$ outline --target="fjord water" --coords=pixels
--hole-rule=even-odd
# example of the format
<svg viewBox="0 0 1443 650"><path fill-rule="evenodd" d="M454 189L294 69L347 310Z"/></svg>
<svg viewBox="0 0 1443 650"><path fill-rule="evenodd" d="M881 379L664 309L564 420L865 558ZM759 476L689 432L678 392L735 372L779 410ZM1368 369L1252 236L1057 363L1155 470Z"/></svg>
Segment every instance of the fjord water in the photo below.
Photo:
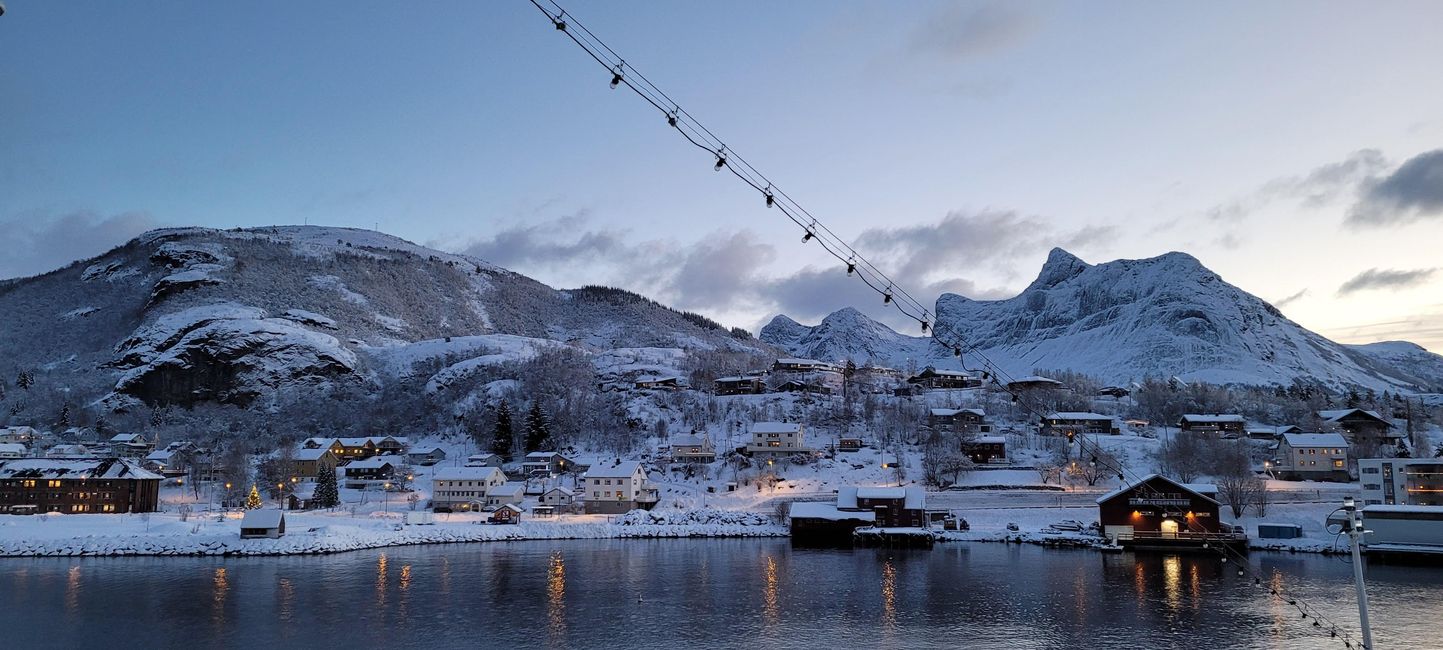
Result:
<svg viewBox="0 0 1443 650"><path fill-rule="evenodd" d="M327 556L262 558L57 558L0 560L0 627L10 648L233 647L722 648L1341 648L1296 611L1210 555L1115 555L1000 544L951 544L931 550L793 550L786 540L588 540L499 543L392 548ZM1438 648L1443 642L1436 624L1443 612L1443 569L1375 564L1368 568L1378 648ZM1356 621L1349 564L1336 558L1254 552L1250 562L1340 621Z"/></svg>

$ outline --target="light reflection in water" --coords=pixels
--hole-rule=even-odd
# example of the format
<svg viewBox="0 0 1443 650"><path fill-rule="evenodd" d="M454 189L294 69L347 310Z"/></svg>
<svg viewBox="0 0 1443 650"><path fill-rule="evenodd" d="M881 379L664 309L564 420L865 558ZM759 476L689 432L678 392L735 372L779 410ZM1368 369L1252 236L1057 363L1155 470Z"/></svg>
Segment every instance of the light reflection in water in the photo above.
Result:
<svg viewBox="0 0 1443 650"><path fill-rule="evenodd" d="M778 593L778 581L776 559L768 555L766 559L763 606L763 623L769 627L774 626L778 623L779 616Z"/></svg>
<svg viewBox="0 0 1443 650"><path fill-rule="evenodd" d="M566 647L565 590L565 566L563 557L560 551L554 551L550 558L548 572L548 613L550 642L553 647Z"/></svg>
<svg viewBox="0 0 1443 650"><path fill-rule="evenodd" d="M1182 576L1181 557L1174 555L1170 555L1163 558L1164 596L1169 608L1175 611L1179 609L1181 604L1181 580Z"/></svg>
<svg viewBox="0 0 1443 650"><path fill-rule="evenodd" d="M387 595L386 591L387 587L388 559L386 553L381 553L378 557L377 569L376 592L376 599L378 607L384 607L386 603Z"/></svg>
<svg viewBox="0 0 1443 650"><path fill-rule="evenodd" d="M882 576L883 621L887 630L894 630L896 623L896 568L890 559L884 562Z"/></svg>
<svg viewBox="0 0 1443 650"><path fill-rule="evenodd" d="M217 567L214 573L213 582L213 604L212 621L219 625L225 623L225 617L224 612L225 602L229 587L227 575L227 570L223 567Z"/></svg>
<svg viewBox="0 0 1443 650"><path fill-rule="evenodd" d="M79 608L80 576L80 566L71 566L67 573L67 587L65 600L67 612L71 614L77 613Z"/></svg>
<svg viewBox="0 0 1443 650"><path fill-rule="evenodd" d="M288 578L279 579L280 617L283 622L289 622L293 620L294 608L294 599L295 593L294 586Z"/></svg>

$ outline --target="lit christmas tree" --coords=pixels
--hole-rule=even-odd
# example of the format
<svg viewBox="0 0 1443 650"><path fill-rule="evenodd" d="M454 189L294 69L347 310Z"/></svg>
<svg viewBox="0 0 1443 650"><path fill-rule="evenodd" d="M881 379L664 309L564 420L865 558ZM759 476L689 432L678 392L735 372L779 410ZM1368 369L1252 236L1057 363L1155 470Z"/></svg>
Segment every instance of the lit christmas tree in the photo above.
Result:
<svg viewBox="0 0 1443 650"><path fill-rule="evenodd" d="M245 508L249 510L254 510L262 507L262 502L261 497L255 484L254 483L246 499Z"/></svg>
<svg viewBox="0 0 1443 650"><path fill-rule="evenodd" d="M313 500L318 507L327 508L332 508L340 504L336 473L334 468L322 464L319 469L316 486L314 491Z"/></svg>

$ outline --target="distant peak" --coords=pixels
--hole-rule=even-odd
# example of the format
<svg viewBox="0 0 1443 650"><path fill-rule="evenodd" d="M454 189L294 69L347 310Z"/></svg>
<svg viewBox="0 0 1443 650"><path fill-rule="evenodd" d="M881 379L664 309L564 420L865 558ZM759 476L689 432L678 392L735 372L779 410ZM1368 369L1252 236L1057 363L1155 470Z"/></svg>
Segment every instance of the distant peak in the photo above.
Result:
<svg viewBox="0 0 1443 650"><path fill-rule="evenodd" d="M770 327L774 325L779 326L799 326L800 324L784 314L776 314L768 323L766 327Z"/></svg>
<svg viewBox="0 0 1443 650"><path fill-rule="evenodd" d="M1030 285L1029 289L1047 288L1055 286L1081 273L1090 266L1083 260L1059 247L1055 247L1049 253L1047 259L1044 263L1037 279Z"/></svg>

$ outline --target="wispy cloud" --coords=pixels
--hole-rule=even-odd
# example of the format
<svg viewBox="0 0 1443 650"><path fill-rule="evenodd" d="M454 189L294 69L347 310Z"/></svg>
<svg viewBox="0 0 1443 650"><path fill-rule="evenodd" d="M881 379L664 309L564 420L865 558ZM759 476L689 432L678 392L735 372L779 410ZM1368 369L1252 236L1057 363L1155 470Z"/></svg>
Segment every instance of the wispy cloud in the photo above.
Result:
<svg viewBox="0 0 1443 650"><path fill-rule="evenodd" d="M1377 149L1364 149L1351 154L1344 160L1319 166L1302 175L1282 177L1271 180L1243 196L1214 206L1206 212L1211 219L1223 221L1238 221L1278 201L1297 200L1303 207L1314 209L1329 205L1356 191L1359 186L1374 178L1388 166L1388 162Z"/></svg>
<svg viewBox="0 0 1443 650"><path fill-rule="evenodd" d="M1390 340L1406 340L1422 346L1436 353L1443 354L1443 305L1435 305L1431 309L1400 319L1330 329L1324 332L1329 338L1347 343L1367 343Z"/></svg>
<svg viewBox="0 0 1443 650"><path fill-rule="evenodd" d="M5 234L4 252L0 256L0 278L31 276L54 270L76 260L95 256L123 243L145 231L160 225L151 215L141 212L128 212L107 216L87 211L78 211L60 215L33 212L0 221L0 231Z"/></svg>
<svg viewBox="0 0 1443 650"><path fill-rule="evenodd" d="M1309 290L1305 288L1293 294L1281 299L1272 302L1273 306L1280 309L1301 299L1307 296L1309 292Z"/></svg>
<svg viewBox="0 0 1443 650"><path fill-rule="evenodd" d="M1384 289L1391 290L1397 290L1415 287L1425 283L1434 276L1438 269L1434 268L1406 270L1385 270L1372 268L1358 274L1341 285L1338 291L1338 295L1342 296L1360 291Z"/></svg>
<svg viewBox="0 0 1443 650"><path fill-rule="evenodd" d="M1039 22L1037 17L1012 4L990 4L979 7L958 3L949 3L914 30L909 40L909 47L913 52L955 60L965 59L992 53L1021 43L1037 29Z"/></svg>
<svg viewBox="0 0 1443 650"><path fill-rule="evenodd" d="M1443 217L1443 148L1421 154L1406 161L1389 175L1367 184L1359 199L1348 212L1347 223L1356 226L1381 226L1410 223L1424 219Z"/></svg>

